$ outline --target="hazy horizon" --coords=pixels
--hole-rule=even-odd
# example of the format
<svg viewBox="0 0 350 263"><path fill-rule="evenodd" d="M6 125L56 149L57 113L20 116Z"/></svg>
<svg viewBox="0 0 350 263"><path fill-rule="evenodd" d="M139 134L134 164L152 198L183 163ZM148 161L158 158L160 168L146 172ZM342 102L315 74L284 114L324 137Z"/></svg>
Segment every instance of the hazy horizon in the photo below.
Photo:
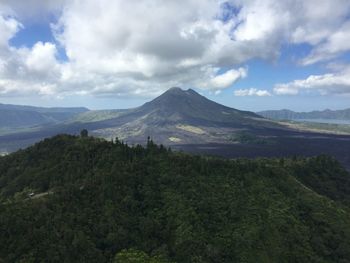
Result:
<svg viewBox="0 0 350 263"><path fill-rule="evenodd" d="M15 101L12 103L7 103L0 101L0 104L5 104L25 106L42 107L47 108L64 107L70 107L75 108L82 107L86 108L90 110L109 110L128 109L135 108L141 106L146 103L154 99L159 96L155 96L154 98L145 99L141 99L127 98L127 100L131 100L133 102L123 107L123 102L118 99L112 99L112 101L121 102L120 107L113 107L112 105L109 107L103 107L103 102L101 106L96 108L83 105L75 104L70 104L63 106L60 104L39 104L31 103L29 100L28 103L23 103ZM313 111L334 110L344 110L350 108L350 107L333 107L329 108L329 107L307 110L300 110L300 108L288 108L284 107L276 108L269 108L268 105L260 109L254 110L250 107L245 108L243 104L242 107L236 107L225 103L225 101L221 101L210 96L206 96L200 91L197 90L195 91L209 99L226 106L242 110L245 110L255 112L263 111L268 110L291 110L297 112L309 112Z"/></svg>

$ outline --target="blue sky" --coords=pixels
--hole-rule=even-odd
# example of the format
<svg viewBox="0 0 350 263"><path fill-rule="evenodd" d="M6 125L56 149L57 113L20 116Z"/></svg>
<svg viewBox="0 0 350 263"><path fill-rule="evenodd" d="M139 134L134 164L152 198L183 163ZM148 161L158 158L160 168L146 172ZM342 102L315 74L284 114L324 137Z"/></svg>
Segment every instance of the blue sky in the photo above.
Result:
<svg viewBox="0 0 350 263"><path fill-rule="evenodd" d="M94 109L135 107L155 97L173 86L192 88L211 99L231 107L254 111L285 108L301 111L350 108L350 2L343 0L306 1L296 0L282 1L273 0L231 1L187 0L180 3L168 3L158 0L146 0L134 2L98 0L50 0L43 4L40 0L16 1L0 3L0 53L0 102L44 106L84 106ZM331 7L332 17L328 16Z"/></svg>

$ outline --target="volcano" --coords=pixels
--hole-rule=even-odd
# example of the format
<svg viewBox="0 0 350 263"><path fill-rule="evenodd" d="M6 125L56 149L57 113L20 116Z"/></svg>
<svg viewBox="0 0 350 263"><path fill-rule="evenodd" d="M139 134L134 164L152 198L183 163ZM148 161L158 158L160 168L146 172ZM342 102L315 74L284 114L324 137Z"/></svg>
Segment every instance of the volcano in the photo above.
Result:
<svg viewBox="0 0 350 263"><path fill-rule="evenodd" d="M0 148L4 151L12 151L29 145L44 138L56 135L60 133L79 134L81 129L88 129L91 135L108 139L118 138L130 144L144 144L149 136L156 142L167 145L217 143L229 143L236 142L237 134L247 133L251 136L255 137L274 129L280 130L285 128L277 123L266 119L252 112L239 110L222 105L210 100L191 89L185 90L176 87L168 90L163 94L139 107L126 110L89 111L68 122L38 127L33 131L0 136Z"/></svg>
<svg viewBox="0 0 350 263"><path fill-rule="evenodd" d="M185 90L176 87L170 89L155 99L137 108L120 113L117 117L95 123L90 126L92 133L97 136L107 138L117 137L130 143L142 143L149 136L159 143L168 145L177 144L218 142L229 142L231 133L256 130L258 128L279 127L278 125L252 112L246 111L242 111L222 105L210 100L191 89Z"/></svg>

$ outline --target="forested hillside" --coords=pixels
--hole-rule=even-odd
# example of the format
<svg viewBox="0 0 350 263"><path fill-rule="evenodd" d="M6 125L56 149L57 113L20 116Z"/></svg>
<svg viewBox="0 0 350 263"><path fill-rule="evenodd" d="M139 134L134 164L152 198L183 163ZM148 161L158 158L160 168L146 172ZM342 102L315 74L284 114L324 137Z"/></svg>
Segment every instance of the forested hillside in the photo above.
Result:
<svg viewBox="0 0 350 263"><path fill-rule="evenodd" d="M284 159L231 160L196 156L171 151L149 140L145 148L140 146L130 147L119 141L109 142L91 137L81 136L60 135L43 141L27 149L0 158L0 262L350 262L350 176L334 159L324 156L305 159L298 158Z"/></svg>

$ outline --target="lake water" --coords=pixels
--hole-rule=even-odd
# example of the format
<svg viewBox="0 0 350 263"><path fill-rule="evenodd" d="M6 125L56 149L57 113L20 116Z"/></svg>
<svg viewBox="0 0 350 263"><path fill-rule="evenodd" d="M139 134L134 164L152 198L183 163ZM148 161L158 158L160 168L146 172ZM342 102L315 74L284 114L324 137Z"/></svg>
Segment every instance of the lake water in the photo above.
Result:
<svg viewBox="0 0 350 263"><path fill-rule="evenodd" d="M341 124L350 125L350 120L345 120L329 119L295 119L292 121L305 122L309 122L320 123L337 124Z"/></svg>

